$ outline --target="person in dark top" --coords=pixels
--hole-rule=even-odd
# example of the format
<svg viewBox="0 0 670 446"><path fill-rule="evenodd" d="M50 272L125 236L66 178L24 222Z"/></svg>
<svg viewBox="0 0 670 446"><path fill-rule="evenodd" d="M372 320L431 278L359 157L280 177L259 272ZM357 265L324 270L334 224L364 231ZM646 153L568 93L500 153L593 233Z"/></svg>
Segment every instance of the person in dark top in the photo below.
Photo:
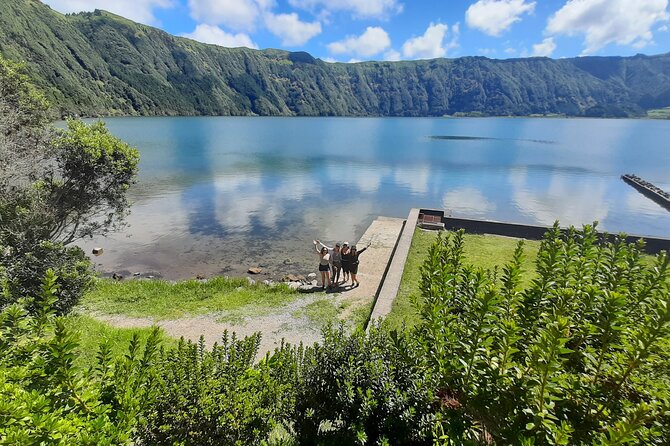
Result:
<svg viewBox="0 0 670 446"><path fill-rule="evenodd" d="M346 284L349 279L350 273L350 269L351 263L353 259L351 255L351 250L350 250L348 242L343 242L341 250L341 263L342 267L343 283Z"/></svg>
<svg viewBox="0 0 670 446"><path fill-rule="evenodd" d="M354 286L358 287L360 283L357 279L358 268L359 262L359 256L367 249L371 246L370 242L367 246L359 251L357 251L357 247L355 245L351 247L350 256L351 254L351 263L349 269L350 270L351 282L352 287Z"/></svg>

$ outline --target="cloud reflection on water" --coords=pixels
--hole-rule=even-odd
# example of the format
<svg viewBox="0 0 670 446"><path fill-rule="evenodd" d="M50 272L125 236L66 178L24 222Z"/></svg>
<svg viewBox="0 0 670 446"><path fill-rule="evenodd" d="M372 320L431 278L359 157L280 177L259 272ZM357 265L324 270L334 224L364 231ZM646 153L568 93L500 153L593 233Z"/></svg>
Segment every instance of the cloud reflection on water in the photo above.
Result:
<svg viewBox="0 0 670 446"><path fill-rule="evenodd" d="M464 119L369 119L155 118L143 126L126 118L109 120L112 131L132 143L135 137L141 145L142 166L141 185L131 193L135 201L128 230L99 243L114 247L98 260L116 265L133 262L132 254L145 263L167 268L173 255L189 263L211 263L212 271L234 262L244 262L244 256L262 255L268 243L306 255L312 238L356 240L377 215L405 217L410 207L447 208L458 216L550 225L557 218L564 224L582 225L599 219L608 230L643 227L638 231L669 236L670 218L620 184L619 170L635 168L643 176L647 169L659 179L659 166L636 161L629 148L616 142L640 139L650 144L649 134L662 130L659 124L642 121L619 122L596 120ZM506 140L430 141L424 136L432 134L498 135ZM661 165L670 159L663 149L653 146L646 149ZM553 146L511 139L558 141ZM112 251L125 253L113 261Z"/></svg>
<svg viewBox="0 0 670 446"><path fill-rule="evenodd" d="M605 198L607 191L607 181L597 177L580 177L567 174L558 170L549 175L548 182L546 177L539 179L528 174L526 168L512 169L509 175L509 181L512 186L512 198L516 207L522 214L532 217L535 222L544 225L550 225L555 221L559 219L562 225L572 225L579 226L596 221L602 222L607 218L610 207Z"/></svg>

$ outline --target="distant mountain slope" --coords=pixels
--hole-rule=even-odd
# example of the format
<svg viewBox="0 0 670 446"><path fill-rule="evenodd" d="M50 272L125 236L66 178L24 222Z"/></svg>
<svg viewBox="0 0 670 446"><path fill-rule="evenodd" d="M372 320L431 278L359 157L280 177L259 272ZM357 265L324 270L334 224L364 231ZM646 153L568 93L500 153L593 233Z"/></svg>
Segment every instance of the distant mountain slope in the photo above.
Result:
<svg viewBox="0 0 670 446"><path fill-rule="evenodd" d="M394 62L369 62L354 64L329 64L301 52L223 48L169 35L163 31L136 23L104 11L64 16L35 0L2 0L4 6L0 11L0 51L8 58L26 61L29 70L62 114L99 115L139 114L149 115L249 115L439 116L461 112L494 115L520 115L558 113L576 116L632 116L644 114L645 110L670 106L670 55L622 57L594 57L554 60L546 58L495 60L480 57Z"/></svg>

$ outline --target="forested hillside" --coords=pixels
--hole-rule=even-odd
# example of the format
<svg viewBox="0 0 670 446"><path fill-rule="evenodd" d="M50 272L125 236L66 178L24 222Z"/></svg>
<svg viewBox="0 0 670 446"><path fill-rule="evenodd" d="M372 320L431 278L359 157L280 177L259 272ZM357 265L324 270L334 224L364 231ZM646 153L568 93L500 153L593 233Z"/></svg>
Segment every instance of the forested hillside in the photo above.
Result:
<svg viewBox="0 0 670 446"><path fill-rule="evenodd" d="M670 106L670 55L622 57L594 57L554 60L546 58L495 60L479 57L396 62L369 62L353 64L326 63L306 53L221 47L172 36L158 29L138 24L104 11L65 16L52 10L37 0L4 0L0 14L0 52L10 59L25 62L30 73L62 115L252 115L439 116L458 113L479 113L489 115L520 115L561 113L574 116L636 116L645 114L646 110Z"/></svg>

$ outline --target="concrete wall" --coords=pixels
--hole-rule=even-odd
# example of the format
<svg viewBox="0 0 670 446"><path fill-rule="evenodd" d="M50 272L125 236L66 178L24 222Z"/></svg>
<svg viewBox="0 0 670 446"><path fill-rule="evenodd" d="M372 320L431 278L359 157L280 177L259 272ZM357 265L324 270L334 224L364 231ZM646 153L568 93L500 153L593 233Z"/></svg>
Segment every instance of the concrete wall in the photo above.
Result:
<svg viewBox="0 0 670 446"><path fill-rule="evenodd" d="M461 218L445 217L443 211L438 211L431 209L421 209L420 212L430 215L442 214L442 220L446 229L450 230L463 229L467 232L484 234L482 233L537 240L541 240L549 227L543 226L529 225L483 220L477 220ZM645 252L652 254L658 253L662 251L670 251L670 239L631 235L626 238L628 242L633 243L640 239L645 239ZM601 235L606 236L609 241L614 240L616 235L599 232Z"/></svg>
<svg viewBox="0 0 670 446"><path fill-rule="evenodd" d="M404 269L405 262L406 262L416 226L419 213L418 209L413 208L410 211L407 219L400 234L388 265L383 277L372 308L371 314L365 328L369 328L370 321L385 317L391 311L393 302L398 292Z"/></svg>

